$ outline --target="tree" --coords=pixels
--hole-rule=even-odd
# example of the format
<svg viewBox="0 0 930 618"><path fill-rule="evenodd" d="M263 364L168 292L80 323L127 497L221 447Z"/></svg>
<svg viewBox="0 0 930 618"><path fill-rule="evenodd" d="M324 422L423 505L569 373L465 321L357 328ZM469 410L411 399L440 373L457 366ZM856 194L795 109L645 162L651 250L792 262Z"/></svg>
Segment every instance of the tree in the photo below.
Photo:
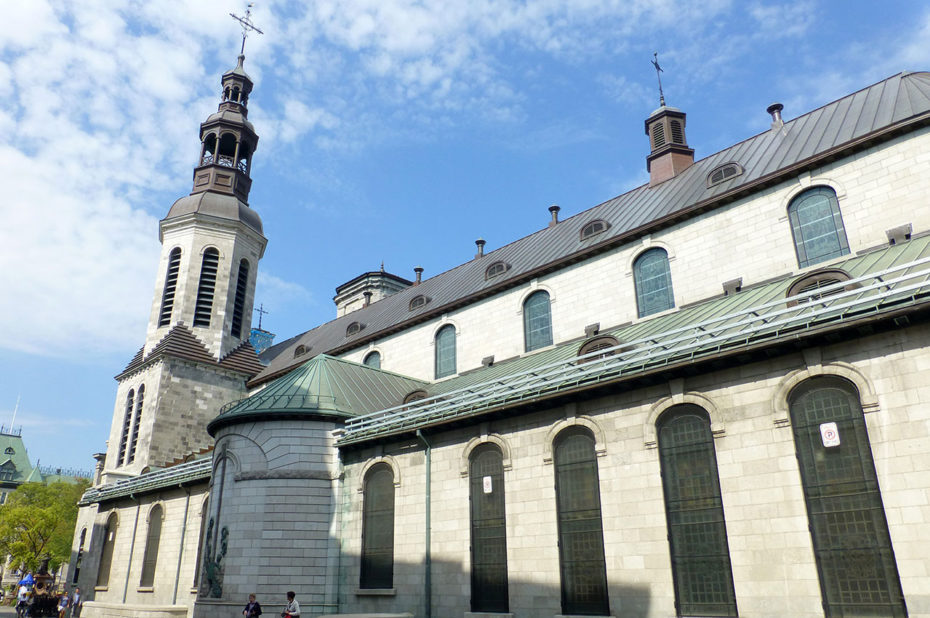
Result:
<svg viewBox="0 0 930 618"><path fill-rule="evenodd" d="M49 567L51 571L70 558L73 533L77 516L77 503L89 484L86 480L75 484L55 483L47 485L40 483L25 483L9 494L6 503L0 507L0 555L10 555L14 564L25 570L36 570L46 554L51 556Z"/></svg>

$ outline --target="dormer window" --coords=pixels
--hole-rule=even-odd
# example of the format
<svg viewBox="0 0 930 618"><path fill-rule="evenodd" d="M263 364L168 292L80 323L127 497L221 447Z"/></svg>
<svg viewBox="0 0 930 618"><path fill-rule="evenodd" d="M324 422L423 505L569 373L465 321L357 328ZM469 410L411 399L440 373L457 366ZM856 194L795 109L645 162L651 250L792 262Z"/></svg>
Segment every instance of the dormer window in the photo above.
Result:
<svg viewBox="0 0 930 618"><path fill-rule="evenodd" d="M307 347L303 345L298 345L294 352L294 358L296 358L305 354L310 350Z"/></svg>
<svg viewBox="0 0 930 618"><path fill-rule="evenodd" d="M403 401L404 404L408 404L417 401L425 399L427 395L426 391L422 390L416 390L406 395Z"/></svg>
<svg viewBox="0 0 930 618"><path fill-rule="evenodd" d="M711 171L707 178L707 186L711 187L724 182L743 173L743 169L739 164L732 162L719 166Z"/></svg>
<svg viewBox="0 0 930 618"><path fill-rule="evenodd" d="M620 344L617 339L611 336L600 336L590 339L582 345L578 352L579 357L616 347ZM617 350L612 350L591 357L582 359L578 362L589 362L617 354Z"/></svg>
<svg viewBox="0 0 930 618"><path fill-rule="evenodd" d="M493 262L486 270L485 275L486 281L504 274L511 268L510 264L502 261Z"/></svg>
<svg viewBox="0 0 930 618"><path fill-rule="evenodd" d="M346 338L357 334L362 331L365 325L360 323L356 321L351 323L346 330Z"/></svg>
<svg viewBox="0 0 930 618"><path fill-rule="evenodd" d="M12 447L6 447L5 451L5 454L10 455L14 455L15 453L15 449Z"/></svg>
<svg viewBox="0 0 930 618"><path fill-rule="evenodd" d="M580 234L580 240L584 241L589 238L605 232L610 226L610 224L603 220L598 219L590 222L583 227Z"/></svg>
<svg viewBox="0 0 930 618"><path fill-rule="evenodd" d="M840 269L825 269L808 275L798 280L790 286L786 294L788 298L799 296L801 298L794 298L786 304L791 307L812 302L856 288L858 284L852 284L848 286L835 285L850 280L849 274ZM832 289L823 290L832 286L837 286Z"/></svg>
<svg viewBox="0 0 930 618"><path fill-rule="evenodd" d="M420 308L424 306L428 303L430 299L423 295L417 295L410 301L409 306L409 310L412 311Z"/></svg>

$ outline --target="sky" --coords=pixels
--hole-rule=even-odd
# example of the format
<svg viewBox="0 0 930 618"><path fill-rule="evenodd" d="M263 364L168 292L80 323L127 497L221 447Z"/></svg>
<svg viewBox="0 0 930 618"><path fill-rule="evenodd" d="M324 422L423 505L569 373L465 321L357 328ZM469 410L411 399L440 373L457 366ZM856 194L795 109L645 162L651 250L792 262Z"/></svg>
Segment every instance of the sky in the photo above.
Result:
<svg viewBox="0 0 930 618"><path fill-rule="evenodd" d="M930 5L917 1L872 1L561 0L255 0L252 21L264 32L247 38L245 68L255 82L248 113L261 139L253 158L250 206L262 216L268 247L260 264L256 299L267 311L262 324L282 341L335 317L335 287L379 266L411 280L418 265L429 278L472 258L478 237L492 250L548 225L550 204L559 204L564 219L647 182L644 121L659 104L653 53L658 52L667 103L687 113L687 138L697 160L770 128L769 103L782 102L786 121L901 71L930 70ZM220 75L235 65L243 33L229 14L245 15L242 0L32 0L2 3L0 42L0 425L20 427L33 464L91 470L93 453L105 451L119 373L144 342L160 251L157 226L175 200L190 193L200 122L217 109Z"/></svg>

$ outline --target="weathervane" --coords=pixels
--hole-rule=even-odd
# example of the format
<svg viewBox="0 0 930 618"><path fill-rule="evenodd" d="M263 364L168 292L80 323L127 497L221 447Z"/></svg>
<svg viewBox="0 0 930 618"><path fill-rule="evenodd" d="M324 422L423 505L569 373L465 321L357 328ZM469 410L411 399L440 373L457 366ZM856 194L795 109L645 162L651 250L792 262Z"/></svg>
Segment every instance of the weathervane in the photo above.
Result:
<svg viewBox="0 0 930 618"><path fill-rule="evenodd" d="M658 82L660 97L660 106L665 106L665 102L664 95L661 82L660 72L664 72L660 66L657 59L657 52L654 52L654 60L650 62L652 63L656 70Z"/></svg>
<svg viewBox="0 0 930 618"><path fill-rule="evenodd" d="M268 311L263 309L263 303L262 305L261 303L259 308L252 310L255 312L259 313L259 320L258 329L261 330L261 327L263 314L268 314L269 312Z"/></svg>
<svg viewBox="0 0 930 618"><path fill-rule="evenodd" d="M244 55L244 47L249 31L253 31L263 35L262 31L252 24L250 16L251 16L251 9L254 3L248 3L244 19L232 13L229 14L235 20L240 23L243 32L242 37L242 44L240 52L240 55Z"/></svg>

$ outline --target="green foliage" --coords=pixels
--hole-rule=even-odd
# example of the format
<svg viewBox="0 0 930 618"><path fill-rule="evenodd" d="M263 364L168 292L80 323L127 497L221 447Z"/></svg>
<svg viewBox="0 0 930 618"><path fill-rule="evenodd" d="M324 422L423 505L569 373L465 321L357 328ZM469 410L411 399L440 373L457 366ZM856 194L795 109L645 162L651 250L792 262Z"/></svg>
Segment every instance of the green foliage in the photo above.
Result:
<svg viewBox="0 0 930 618"><path fill-rule="evenodd" d="M51 556L49 567L52 571L60 564L69 560L74 529L78 511L77 502L90 483L83 481L76 484L56 483L47 485L40 483L25 483L9 494L6 503L0 507L0 555L12 556L12 566L35 571L47 553Z"/></svg>

